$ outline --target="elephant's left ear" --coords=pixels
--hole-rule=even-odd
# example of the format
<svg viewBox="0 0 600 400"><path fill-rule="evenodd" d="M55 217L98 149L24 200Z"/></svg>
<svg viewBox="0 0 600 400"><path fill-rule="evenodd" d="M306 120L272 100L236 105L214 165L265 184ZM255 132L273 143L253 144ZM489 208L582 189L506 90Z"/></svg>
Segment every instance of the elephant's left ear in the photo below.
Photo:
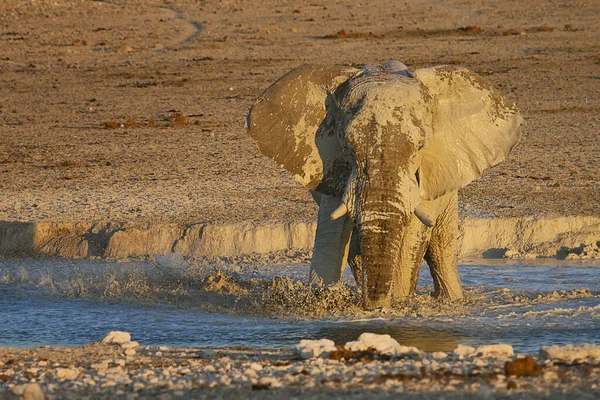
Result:
<svg viewBox="0 0 600 400"><path fill-rule="evenodd" d="M482 174L484 170L503 161L521 137L520 127L523 120L515 105L478 75L464 68L449 66L440 66L416 70L411 74L427 88L431 98L433 114L433 135L423 148L421 165L419 175L422 198L430 200L435 199L451 191L464 187Z"/></svg>

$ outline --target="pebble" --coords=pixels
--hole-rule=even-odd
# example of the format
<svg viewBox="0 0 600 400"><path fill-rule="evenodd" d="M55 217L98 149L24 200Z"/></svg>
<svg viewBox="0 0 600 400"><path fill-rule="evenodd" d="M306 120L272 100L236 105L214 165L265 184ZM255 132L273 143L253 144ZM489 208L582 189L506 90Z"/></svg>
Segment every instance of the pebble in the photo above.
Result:
<svg viewBox="0 0 600 400"><path fill-rule="evenodd" d="M79 371L75 369L69 368L56 368L54 372L55 377L58 379L74 379L79 375Z"/></svg>
<svg viewBox="0 0 600 400"><path fill-rule="evenodd" d="M22 400L44 400L44 393L42 389L38 383L28 383L30 384L25 384L17 386L13 388L13 393L18 396L22 396L19 398Z"/></svg>
<svg viewBox="0 0 600 400"><path fill-rule="evenodd" d="M139 343L134 341L129 341L131 342L126 342L121 344L121 347L124 349L133 349L139 347Z"/></svg>
<svg viewBox="0 0 600 400"><path fill-rule="evenodd" d="M474 351L477 355L485 357L508 357L514 355L514 351L512 346L508 344L493 344L489 345L480 346Z"/></svg>
<svg viewBox="0 0 600 400"><path fill-rule="evenodd" d="M136 353L135 349L131 348L128 348L124 351L125 355L130 356L134 356Z"/></svg>
<svg viewBox="0 0 600 400"><path fill-rule="evenodd" d="M304 339L295 347L296 353L301 357L307 359L311 358L315 358L337 350L333 341L328 339L310 340Z"/></svg>
<svg viewBox="0 0 600 400"><path fill-rule="evenodd" d="M474 347L462 345L458 345L456 349L454 350L454 354L465 357L475 353L475 349Z"/></svg>
<svg viewBox="0 0 600 400"><path fill-rule="evenodd" d="M131 338L131 336L128 332L118 331L113 331L109 333L108 333L102 341L102 343L109 344L122 344L128 342L130 342Z"/></svg>
<svg viewBox="0 0 600 400"><path fill-rule="evenodd" d="M262 365L259 364L255 362L254 362L250 364L249 368L256 371L259 371L263 369Z"/></svg>

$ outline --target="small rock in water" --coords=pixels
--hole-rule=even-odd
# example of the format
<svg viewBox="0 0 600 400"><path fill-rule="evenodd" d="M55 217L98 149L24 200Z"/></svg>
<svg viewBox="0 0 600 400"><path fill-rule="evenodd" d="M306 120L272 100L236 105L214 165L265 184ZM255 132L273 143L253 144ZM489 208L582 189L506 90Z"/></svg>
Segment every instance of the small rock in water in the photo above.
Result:
<svg viewBox="0 0 600 400"><path fill-rule="evenodd" d="M485 357L508 357L514 355L514 351L512 346L507 344L493 344L489 345L479 346L476 350L476 354Z"/></svg>
<svg viewBox="0 0 600 400"><path fill-rule="evenodd" d="M28 384L20 385L13 388L13 393L18 396L23 400L44 400L44 394L39 384L37 383L30 383Z"/></svg>
<svg viewBox="0 0 600 400"><path fill-rule="evenodd" d="M436 359L443 359L447 357L447 353L443 352L433 352L432 355L433 358Z"/></svg>
<svg viewBox="0 0 600 400"><path fill-rule="evenodd" d="M506 361L505 366L505 374L509 376L513 375L519 377L524 377L537 376L541 375L542 370L540 365L530 356L529 356L512 361Z"/></svg>
<svg viewBox="0 0 600 400"><path fill-rule="evenodd" d="M400 345L397 341L387 334L381 335L370 333L364 333L359 336L358 341L353 341L346 343L344 347L348 350L353 351L364 351L370 349L374 349L379 353L392 356L405 355L420 355L420 350L414 347L404 346Z"/></svg>
<svg viewBox="0 0 600 400"><path fill-rule="evenodd" d="M588 358L596 359L600 358L600 345L590 344L582 344L574 345L571 344L563 346L544 346L541 348L539 353L540 359L547 360L553 360L570 363L577 359L582 359L584 360Z"/></svg>
<svg viewBox="0 0 600 400"><path fill-rule="evenodd" d="M130 342L131 338L131 336L129 333L121 331L113 331L106 335L106 336L102 341L102 343L109 344L115 343L118 344L122 344L128 342Z"/></svg>
<svg viewBox="0 0 600 400"><path fill-rule="evenodd" d="M331 340L327 339L314 340L310 340L304 339L296 346L296 353L305 359L318 357L324 353L328 353L336 351L335 343Z"/></svg>

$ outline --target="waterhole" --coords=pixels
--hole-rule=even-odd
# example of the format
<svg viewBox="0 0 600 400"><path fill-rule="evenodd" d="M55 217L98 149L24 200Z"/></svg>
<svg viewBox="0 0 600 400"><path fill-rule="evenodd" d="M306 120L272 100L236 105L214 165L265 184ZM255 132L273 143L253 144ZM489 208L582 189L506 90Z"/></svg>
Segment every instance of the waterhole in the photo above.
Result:
<svg viewBox="0 0 600 400"><path fill-rule="evenodd" d="M463 264L459 268L466 294L464 302L447 304L430 297L432 283L426 266L421 269L419 290L416 296L387 310L375 312L363 312L360 306L360 294L348 272L342 283L330 288L308 288L307 283L308 263L187 262L176 256L165 256L151 262L112 263L96 261L72 261L52 259L3 260L0 266L0 347L71 346L86 344L100 340L111 330L127 330L140 344L191 347L217 347L244 346L256 348L290 348L303 339L329 338L340 344L356 339L362 332L388 333L404 345L415 346L426 351L451 351L459 344L475 346L494 343L509 343L519 352L536 353L541 346L584 342L600 344L600 266L539 261L527 266L514 261L474 262Z"/></svg>

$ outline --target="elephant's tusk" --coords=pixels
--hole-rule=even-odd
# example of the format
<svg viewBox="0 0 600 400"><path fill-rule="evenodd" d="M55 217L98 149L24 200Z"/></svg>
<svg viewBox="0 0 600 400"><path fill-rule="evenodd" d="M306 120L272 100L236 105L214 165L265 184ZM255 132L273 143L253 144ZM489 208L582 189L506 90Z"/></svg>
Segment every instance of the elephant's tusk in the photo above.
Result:
<svg viewBox="0 0 600 400"><path fill-rule="evenodd" d="M347 206L343 201L333 212L330 217L331 220L335 220L348 213L348 208Z"/></svg>
<svg viewBox="0 0 600 400"><path fill-rule="evenodd" d="M433 227L434 223L427 214L422 205L418 205L414 211L415 214L422 223L428 227Z"/></svg>

